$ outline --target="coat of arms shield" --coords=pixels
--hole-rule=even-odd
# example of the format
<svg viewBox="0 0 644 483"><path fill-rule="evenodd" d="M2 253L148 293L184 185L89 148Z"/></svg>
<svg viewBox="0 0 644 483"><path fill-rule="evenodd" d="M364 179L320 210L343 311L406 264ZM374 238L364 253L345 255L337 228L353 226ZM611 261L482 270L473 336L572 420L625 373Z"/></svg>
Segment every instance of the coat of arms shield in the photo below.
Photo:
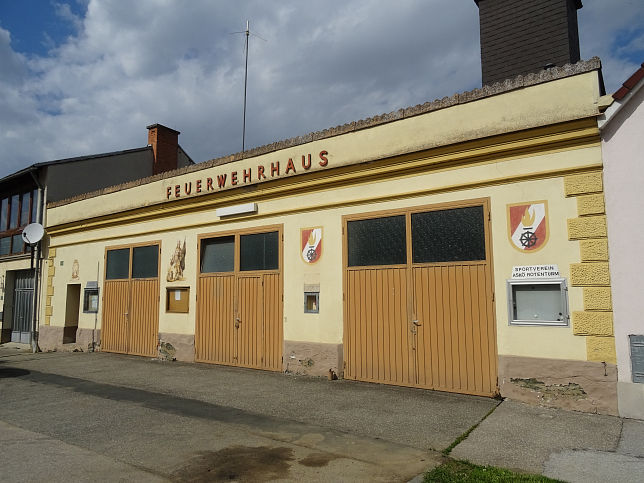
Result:
<svg viewBox="0 0 644 483"><path fill-rule="evenodd" d="M316 227L314 228L309 228L301 229L301 254L302 258L305 263L314 263L318 261L322 252L322 227Z"/></svg>
<svg viewBox="0 0 644 483"><path fill-rule="evenodd" d="M508 236L513 247L518 250L524 252L533 252L538 250L544 246L548 239L549 235L547 215L547 201L542 201L526 202L508 205Z"/></svg>

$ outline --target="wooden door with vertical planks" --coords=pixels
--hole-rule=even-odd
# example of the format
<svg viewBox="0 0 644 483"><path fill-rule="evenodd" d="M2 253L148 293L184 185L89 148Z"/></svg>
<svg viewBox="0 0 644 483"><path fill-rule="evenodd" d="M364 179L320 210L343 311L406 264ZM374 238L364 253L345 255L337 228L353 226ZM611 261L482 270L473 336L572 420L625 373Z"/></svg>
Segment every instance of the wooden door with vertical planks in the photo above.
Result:
<svg viewBox="0 0 644 483"><path fill-rule="evenodd" d="M123 247L111 247L106 249L101 342L101 350L120 353L153 357L157 354L160 288L158 276L160 244L140 244Z"/></svg>
<svg viewBox="0 0 644 483"><path fill-rule="evenodd" d="M497 392L497 361L489 233L489 212L487 199L468 202L383 213L346 217L344 221L345 243L345 377L358 380L490 396Z"/></svg>
<svg viewBox="0 0 644 483"><path fill-rule="evenodd" d="M255 230L200 238L200 271L197 298L198 311L195 338L197 361L276 371L281 371L282 365L283 332L282 317L281 228L276 227L269 231Z"/></svg>
<svg viewBox="0 0 644 483"><path fill-rule="evenodd" d="M200 275L198 283L197 321L195 335L196 360L200 362L210 362L230 365L234 364L235 351L234 314L235 275Z"/></svg>

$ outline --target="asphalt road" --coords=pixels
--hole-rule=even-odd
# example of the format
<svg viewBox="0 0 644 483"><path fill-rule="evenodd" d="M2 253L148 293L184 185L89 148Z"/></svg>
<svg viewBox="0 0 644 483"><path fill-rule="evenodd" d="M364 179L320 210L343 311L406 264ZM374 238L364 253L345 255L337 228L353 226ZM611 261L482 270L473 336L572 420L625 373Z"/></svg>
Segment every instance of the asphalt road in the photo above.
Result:
<svg viewBox="0 0 644 483"><path fill-rule="evenodd" d="M209 365L169 363L111 354L61 353L33 354L0 353L0 446L3 452L0 479L8 481L134 481L406 481L442 461L439 452L499 404L491 399L341 381L333 381Z"/></svg>

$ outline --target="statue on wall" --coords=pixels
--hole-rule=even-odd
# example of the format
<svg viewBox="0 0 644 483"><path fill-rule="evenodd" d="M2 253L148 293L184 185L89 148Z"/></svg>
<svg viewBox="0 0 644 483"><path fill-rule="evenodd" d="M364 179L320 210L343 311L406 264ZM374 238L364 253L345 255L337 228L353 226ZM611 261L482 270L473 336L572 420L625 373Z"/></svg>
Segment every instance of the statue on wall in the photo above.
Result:
<svg viewBox="0 0 644 483"><path fill-rule="evenodd" d="M72 272L71 277L73 280L77 280L79 277L79 263L77 259L76 258L73 262L72 267Z"/></svg>
<svg viewBox="0 0 644 483"><path fill-rule="evenodd" d="M184 238L183 246L179 240L170 261L170 265L167 274L167 281L169 282L185 280L183 273L185 266L186 242Z"/></svg>

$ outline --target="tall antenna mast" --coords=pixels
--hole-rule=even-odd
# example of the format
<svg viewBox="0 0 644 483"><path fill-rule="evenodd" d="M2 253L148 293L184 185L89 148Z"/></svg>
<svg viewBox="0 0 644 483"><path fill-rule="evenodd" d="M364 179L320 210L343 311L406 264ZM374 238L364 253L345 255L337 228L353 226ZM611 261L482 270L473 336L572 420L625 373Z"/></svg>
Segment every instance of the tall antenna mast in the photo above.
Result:
<svg viewBox="0 0 644 483"><path fill-rule="evenodd" d="M245 69L244 90L243 113L243 122L242 145L242 153L246 152L245 151L245 143L246 121L246 114L247 92L248 66L249 40L250 34L249 22L247 19L246 26L246 30L241 32L231 32L234 34L238 34L240 33L245 34ZM258 35L253 33L252 35L262 40L267 41L264 39Z"/></svg>
<svg viewBox="0 0 644 483"><path fill-rule="evenodd" d="M245 151L245 142L246 120L246 109L247 87L248 66L249 34L250 36L249 23L247 19L245 34L245 76L244 89L243 112L243 124L242 147L242 153L246 152Z"/></svg>

